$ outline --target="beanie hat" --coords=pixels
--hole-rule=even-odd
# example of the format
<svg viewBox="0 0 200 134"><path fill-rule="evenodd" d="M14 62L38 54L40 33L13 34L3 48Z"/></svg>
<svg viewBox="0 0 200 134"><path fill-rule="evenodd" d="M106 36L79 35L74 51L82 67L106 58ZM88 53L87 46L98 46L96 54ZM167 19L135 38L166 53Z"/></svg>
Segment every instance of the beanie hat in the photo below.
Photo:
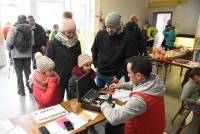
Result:
<svg viewBox="0 0 200 134"><path fill-rule="evenodd" d="M81 67L85 64L88 63L92 63L92 59L89 55L85 54L82 54L78 56L78 66Z"/></svg>
<svg viewBox="0 0 200 134"><path fill-rule="evenodd" d="M35 55L36 62L37 70L42 73L46 72L48 69L53 68L54 68L55 64L51 59L45 56L44 56L39 52L38 51Z"/></svg>
<svg viewBox="0 0 200 134"><path fill-rule="evenodd" d="M106 26L111 25L115 28L118 29L120 29L121 26L120 21L120 15L119 14L115 12L112 12L108 14L105 19L105 24Z"/></svg>
<svg viewBox="0 0 200 134"><path fill-rule="evenodd" d="M22 23L27 23L26 18L26 16L24 15L19 15L17 19L17 23L21 24Z"/></svg>
<svg viewBox="0 0 200 134"><path fill-rule="evenodd" d="M61 31L65 31L73 29L76 29L76 25L74 20L69 18L63 18L63 20L61 26Z"/></svg>

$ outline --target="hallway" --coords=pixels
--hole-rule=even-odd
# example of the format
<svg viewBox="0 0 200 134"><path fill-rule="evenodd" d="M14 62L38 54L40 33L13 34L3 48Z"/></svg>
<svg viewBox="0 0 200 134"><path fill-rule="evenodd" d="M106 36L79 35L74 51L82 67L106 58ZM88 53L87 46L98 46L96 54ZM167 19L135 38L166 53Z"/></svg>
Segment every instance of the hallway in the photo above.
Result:
<svg viewBox="0 0 200 134"><path fill-rule="evenodd" d="M29 113L37 109L34 98L32 94L29 94L28 89L25 89L26 94L25 97L19 96L17 93L17 89L16 76L14 71L13 73L13 65L10 69L10 78L8 78L9 72L9 66L7 65L6 67L2 68L0 68L0 92L1 92L0 96L1 100L0 105L1 109L0 120L3 120L17 116L27 113Z"/></svg>

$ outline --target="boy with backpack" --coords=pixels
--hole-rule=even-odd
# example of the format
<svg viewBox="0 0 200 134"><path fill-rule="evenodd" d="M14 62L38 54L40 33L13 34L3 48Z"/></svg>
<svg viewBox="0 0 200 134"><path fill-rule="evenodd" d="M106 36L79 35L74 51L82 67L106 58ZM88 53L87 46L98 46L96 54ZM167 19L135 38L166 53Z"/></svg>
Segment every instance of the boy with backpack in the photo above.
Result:
<svg viewBox="0 0 200 134"><path fill-rule="evenodd" d="M32 93L32 89L30 87L28 82L31 71L30 67L31 65L32 47L34 43L34 35L30 25L27 23L25 15L19 15L17 19L17 21L11 28L8 34L6 42L7 49L11 52L11 55L10 55L14 62L14 66L17 78L18 95L25 96L25 92L23 78L23 72L24 70L26 81L26 85L29 90L29 93Z"/></svg>

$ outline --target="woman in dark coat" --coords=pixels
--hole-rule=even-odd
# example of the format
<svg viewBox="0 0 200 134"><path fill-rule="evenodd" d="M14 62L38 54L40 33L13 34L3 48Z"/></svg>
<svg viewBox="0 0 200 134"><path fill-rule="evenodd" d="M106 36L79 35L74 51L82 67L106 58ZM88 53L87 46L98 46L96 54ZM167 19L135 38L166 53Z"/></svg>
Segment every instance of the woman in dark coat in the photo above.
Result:
<svg viewBox="0 0 200 134"><path fill-rule="evenodd" d="M61 100L65 99L64 98L65 90L67 93L68 96L68 81L72 74L72 68L77 65L77 59L79 54L80 56L81 52L81 48L80 43L77 36L76 31L76 26L74 20L70 19L63 18L63 21L60 32L56 35L54 40L48 45L47 54L47 56L51 58L55 63L55 70L58 74L60 77L60 83L58 87L58 94Z"/></svg>

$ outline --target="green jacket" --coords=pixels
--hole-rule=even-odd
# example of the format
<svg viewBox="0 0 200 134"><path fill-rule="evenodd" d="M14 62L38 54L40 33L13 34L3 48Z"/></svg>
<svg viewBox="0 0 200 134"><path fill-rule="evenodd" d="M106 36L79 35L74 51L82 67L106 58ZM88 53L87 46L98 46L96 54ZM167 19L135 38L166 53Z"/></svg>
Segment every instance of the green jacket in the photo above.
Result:
<svg viewBox="0 0 200 134"><path fill-rule="evenodd" d="M147 33L148 41L150 41L154 40L155 33L156 35L158 31L158 30L152 26L150 26L149 28L148 26Z"/></svg>
<svg viewBox="0 0 200 134"><path fill-rule="evenodd" d="M55 37L55 35L58 33L56 31L52 31L49 36L49 41L53 40Z"/></svg>
<svg viewBox="0 0 200 134"><path fill-rule="evenodd" d="M190 105L191 104L195 104L197 99L199 99L200 97L200 84L198 83L197 83L191 79L184 85L183 90L181 94L181 100L185 102L185 103Z"/></svg>

